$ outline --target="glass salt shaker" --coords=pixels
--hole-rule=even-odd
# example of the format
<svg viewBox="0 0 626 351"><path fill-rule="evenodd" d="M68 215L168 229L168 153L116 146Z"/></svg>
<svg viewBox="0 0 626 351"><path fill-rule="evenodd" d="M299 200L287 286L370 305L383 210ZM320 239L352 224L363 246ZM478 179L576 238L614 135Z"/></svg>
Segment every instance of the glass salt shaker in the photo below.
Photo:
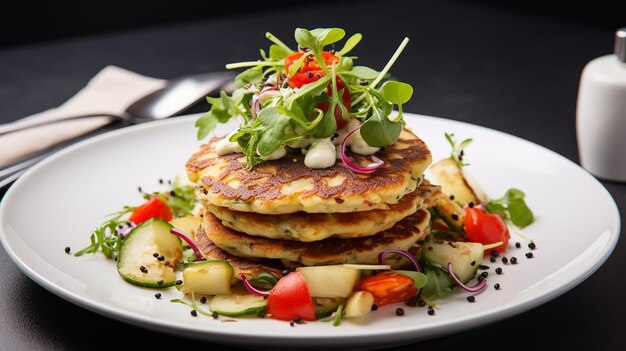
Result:
<svg viewBox="0 0 626 351"><path fill-rule="evenodd" d="M576 123L578 146L581 165L589 172L597 177L605 180L626 182L626 28L620 28L616 33L614 54L600 57L589 62L583 70L580 82L578 95Z"/></svg>

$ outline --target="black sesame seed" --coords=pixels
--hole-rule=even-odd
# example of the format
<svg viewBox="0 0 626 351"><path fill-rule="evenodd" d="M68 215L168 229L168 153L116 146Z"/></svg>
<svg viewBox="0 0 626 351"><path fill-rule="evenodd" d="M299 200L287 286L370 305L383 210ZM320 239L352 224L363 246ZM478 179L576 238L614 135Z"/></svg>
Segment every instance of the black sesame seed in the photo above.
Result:
<svg viewBox="0 0 626 351"><path fill-rule="evenodd" d="M479 265L479 268L483 270L487 270L491 268L490 267L486 265L481 265L483 264Z"/></svg>
<svg viewBox="0 0 626 351"><path fill-rule="evenodd" d="M212 318L217 319L219 316L218 312L216 311L215 310L212 314Z"/></svg>
<svg viewBox="0 0 626 351"><path fill-rule="evenodd" d="M307 78L312 78L313 77L313 73L312 72L308 72L307 76L309 77Z"/></svg>
<svg viewBox="0 0 626 351"><path fill-rule="evenodd" d="M512 264L517 264L517 258L515 257L511 257L510 261L511 263Z"/></svg>
<svg viewBox="0 0 626 351"><path fill-rule="evenodd" d="M497 284L494 284L494 288L497 290L499 290L501 287L499 283L495 283Z"/></svg>
<svg viewBox="0 0 626 351"><path fill-rule="evenodd" d="M458 221L459 217L457 214L453 214L452 213L451 218L456 221L457 219Z"/></svg>
<svg viewBox="0 0 626 351"><path fill-rule="evenodd" d="M69 254L71 250L71 248L69 247L65 247L64 252L65 250L65 253Z"/></svg>
<svg viewBox="0 0 626 351"><path fill-rule="evenodd" d="M140 186L137 188L139 193L142 193L143 192L141 187Z"/></svg>
<svg viewBox="0 0 626 351"><path fill-rule="evenodd" d="M403 316L405 312L404 309L400 308L397 308L395 312L396 315L399 316Z"/></svg>
<svg viewBox="0 0 626 351"><path fill-rule="evenodd" d="M181 280L176 280L175 284L178 285L180 285L184 282Z"/></svg>
<svg viewBox="0 0 626 351"><path fill-rule="evenodd" d="M162 255L161 255L157 257L157 260L162 261L166 260L164 259L166 258Z"/></svg>
<svg viewBox="0 0 626 351"><path fill-rule="evenodd" d="M304 324L303 319L302 321L301 317L297 316L293 321L295 322L293 323L300 324Z"/></svg>
<svg viewBox="0 0 626 351"><path fill-rule="evenodd" d="M378 308L379 307L375 304L373 304L371 308L372 311L376 311Z"/></svg>
<svg viewBox="0 0 626 351"><path fill-rule="evenodd" d="M159 280L158 282L157 280L157 285L161 286L162 284L163 286L164 282L163 280Z"/></svg>
<svg viewBox="0 0 626 351"><path fill-rule="evenodd" d="M517 242L515 244L516 249L517 248L521 248L521 243Z"/></svg>
<svg viewBox="0 0 626 351"><path fill-rule="evenodd" d="M499 267L495 269L495 271L498 275L502 274L503 271L501 267Z"/></svg>
<svg viewBox="0 0 626 351"><path fill-rule="evenodd" d="M156 258L159 257L159 253L155 252L155 254L154 252L152 256Z"/></svg>
<svg viewBox="0 0 626 351"><path fill-rule="evenodd" d="M472 261L470 264L471 266L475 266L476 265L476 261Z"/></svg>
<svg viewBox="0 0 626 351"><path fill-rule="evenodd" d="M293 327L294 327L295 324L294 321L290 321L290 326Z"/></svg>
<svg viewBox="0 0 626 351"><path fill-rule="evenodd" d="M477 280L479 282L485 279L482 275L480 275L476 278Z"/></svg>
<svg viewBox="0 0 626 351"><path fill-rule="evenodd" d="M508 259L507 257L502 257L502 262L505 264L507 264L509 260Z"/></svg>
<svg viewBox="0 0 626 351"><path fill-rule="evenodd" d="M449 198L450 200L454 200L455 199L454 195L450 195Z"/></svg>
<svg viewBox="0 0 626 351"><path fill-rule="evenodd" d="M482 272L480 276L484 278L487 278L488 276L488 272L484 271L486 272Z"/></svg>
<svg viewBox="0 0 626 351"><path fill-rule="evenodd" d="M203 295L200 299L200 302L203 304L207 302L207 298L204 296Z"/></svg>
<svg viewBox="0 0 626 351"><path fill-rule="evenodd" d="M322 75L318 73L317 75L316 73L316 77L319 79L322 78Z"/></svg>
<svg viewBox="0 0 626 351"><path fill-rule="evenodd" d="M148 273L148 271L146 267L142 265L142 266L139 267L140 271L145 274L146 273Z"/></svg>
<svg viewBox="0 0 626 351"><path fill-rule="evenodd" d="M473 201L470 201L468 204L469 207L472 208L474 207L474 205Z"/></svg>
<svg viewBox="0 0 626 351"><path fill-rule="evenodd" d="M532 252L529 252L524 255L528 258L532 258L534 256Z"/></svg>
<svg viewBox="0 0 626 351"><path fill-rule="evenodd" d="M433 315L435 314L435 310L431 307L429 305L427 312L428 314L432 316Z"/></svg>
<svg viewBox="0 0 626 351"><path fill-rule="evenodd" d="M532 250L534 250L536 248L536 244L533 242L532 242L528 244L528 247Z"/></svg>
<svg viewBox="0 0 626 351"><path fill-rule="evenodd" d="M490 257L490 261L491 263L495 263L496 262L496 258L494 257Z"/></svg>
<svg viewBox="0 0 626 351"><path fill-rule="evenodd" d="M475 297L473 296L469 296L465 299L467 299L467 301L471 303L475 302Z"/></svg>
<svg viewBox="0 0 626 351"><path fill-rule="evenodd" d="M160 294L162 293L157 293L154 295L156 299L160 299L162 295Z"/></svg>
<svg viewBox="0 0 626 351"><path fill-rule="evenodd" d="M161 178L158 180L159 184L164 184L164 180Z"/></svg>
<svg viewBox="0 0 626 351"><path fill-rule="evenodd" d="M198 315L196 310L191 310L190 314L194 317L198 317L196 316Z"/></svg>

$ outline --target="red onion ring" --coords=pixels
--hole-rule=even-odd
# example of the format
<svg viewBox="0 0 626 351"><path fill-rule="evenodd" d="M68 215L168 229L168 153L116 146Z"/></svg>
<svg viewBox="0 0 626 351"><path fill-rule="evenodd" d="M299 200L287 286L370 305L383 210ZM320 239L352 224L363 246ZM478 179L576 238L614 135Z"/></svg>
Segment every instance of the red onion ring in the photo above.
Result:
<svg viewBox="0 0 626 351"><path fill-rule="evenodd" d="M344 164L350 169L356 172L361 173L371 173L373 172L384 164L385 162L375 156L372 156L372 160L376 163L372 166L364 167L357 165L350 161L345 152L346 143L354 133L360 129L362 125L348 133L344 140L342 141L341 146L341 158Z"/></svg>
<svg viewBox="0 0 626 351"><path fill-rule="evenodd" d="M485 279L484 279L480 281L475 285L471 287L469 287L462 283L456 276L453 271L453 265L450 261L447 266L448 272L448 273L458 286L465 290L469 292L477 292L481 290L486 286L487 282Z"/></svg>
<svg viewBox="0 0 626 351"><path fill-rule="evenodd" d="M421 266L414 256L409 252L404 250L394 249L390 249L388 250L382 251L378 256L378 261L380 265L385 264L385 256L388 254L392 253L401 255L407 258L414 266L417 272L422 272Z"/></svg>
<svg viewBox="0 0 626 351"><path fill-rule="evenodd" d="M240 276L244 286L248 292L249 292L254 295L264 297L269 296L270 292L268 291L262 291L255 288L249 283L245 275L246 274L241 274Z"/></svg>
<svg viewBox="0 0 626 351"><path fill-rule="evenodd" d="M252 119L256 119L258 112L259 114L260 108L260 100L261 96L270 91L274 91L277 89L273 87L267 87L263 89L259 92L259 94L254 95L251 102L252 106L251 112L252 114Z"/></svg>
<svg viewBox="0 0 626 351"><path fill-rule="evenodd" d="M205 260L195 242L185 233L175 228L172 228L170 232L172 234L177 236L186 242L193 250L197 260L202 261L200 260Z"/></svg>

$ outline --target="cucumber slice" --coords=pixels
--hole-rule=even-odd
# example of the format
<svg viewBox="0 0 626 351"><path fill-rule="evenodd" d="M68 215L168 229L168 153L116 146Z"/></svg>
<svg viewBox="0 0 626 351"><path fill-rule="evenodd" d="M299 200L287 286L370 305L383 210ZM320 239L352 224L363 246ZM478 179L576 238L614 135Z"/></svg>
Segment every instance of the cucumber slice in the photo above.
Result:
<svg viewBox="0 0 626 351"><path fill-rule="evenodd" d="M432 265L441 269L447 272L447 266L450 261L453 265L454 274L458 277L461 282L466 283L475 276L484 255L484 248L481 243L465 242L458 242L442 241L440 242L426 242L422 247L422 257Z"/></svg>
<svg viewBox="0 0 626 351"><path fill-rule="evenodd" d="M245 288L237 287L230 294L224 295L215 295L210 301L208 306L210 310L224 316L232 317L236 317L257 315L265 310L267 305L267 300L260 296L253 295L246 291Z"/></svg>
<svg viewBox="0 0 626 351"><path fill-rule="evenodd" d="M296 269L304 278L307 283L309 291L311 297L319 297L336 298L341 297L345 298L351 295L354 287L357 283L361 275L361 270L347 267L342 264L340 265L317 266L299 267Z"/></svg>
<svg viewBox="0 0 626 351"><path fill-rule="evenodd" d="M182 257L182 247L180 239L170 233L172 225L159 219L152 219L144 222L132 230L122 243L117 263L118 272L126 281L136 285L152 288L166 288L174 285L176 280L174 269ZM154 252L164 256L164 260L159 260L153 256Z"/></svg>
<svg viewBox="0 0 626 351"><path fill-rule="evenodd" d="M234 272L232 267L228 262L220 260L212 260L208 261L202 261L187 263L184 268L182 273L183 277L183 284L176 287L187 295L193 293L204 295L218 295L231 293L231 284L233 280Z"/></svg>
<svg viewBox="0 0 626 351"><path fill-rule="evenodd" d="M464 210L455 202L451 200L447 197L443 197L438 200L436 206L433 208L436 212L437 216L441 218L452 231L459 233L464 233L463 224L464 214Z"/></svg>

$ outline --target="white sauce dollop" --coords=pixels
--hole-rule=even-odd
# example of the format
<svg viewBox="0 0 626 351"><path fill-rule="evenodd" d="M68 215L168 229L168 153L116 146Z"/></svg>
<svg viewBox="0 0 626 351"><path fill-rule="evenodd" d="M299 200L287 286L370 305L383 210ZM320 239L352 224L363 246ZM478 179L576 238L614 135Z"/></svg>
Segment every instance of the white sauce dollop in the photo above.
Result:
<svg viewBox="0 0 626 351"><path fill-rule="evenodd" d="M318 169L330 167L334 165L336 160L335 147L332 142L330 138L324 138L322 139L318 139L313 142L311 146L308 150L305 156L304 163L306 167Z"/></svg>
<svg viewBox="0 0 626 351"><path fill-rule="evenodd" d="M274 160L280 159L281 158L285 156L287 152L285 147L283 146L278 149L271 154L267 156L260 156L261 159L265 161ZM257 153L258 155L258 151L257 149Z"/></svg>
<svg viewBox="0 0 626 351"><path fill-rule="evenodd" d="M238 132L238 128L227 135L221 140L216 143L215 150L218 156L222 156L234 153L240 153L244 151L237 142L233 142L229 141L231 136Z"/></svg>
<svg viewBox="0 0 626 351"><path fill-rule="evenodd" d="M371 147L362 137L359 130L353 134L350 138L346 144L350 149L353 153L364 155L371 155L379 151L381 149L377 147ZM337 151L336 158L341 160L341 151L340 146L343 141L350 132L355 129L359 127L360 123L356 118L352 118L344 127L337 131L338 137L333 140L334 144L339 146L336 151Z"/></svg>

